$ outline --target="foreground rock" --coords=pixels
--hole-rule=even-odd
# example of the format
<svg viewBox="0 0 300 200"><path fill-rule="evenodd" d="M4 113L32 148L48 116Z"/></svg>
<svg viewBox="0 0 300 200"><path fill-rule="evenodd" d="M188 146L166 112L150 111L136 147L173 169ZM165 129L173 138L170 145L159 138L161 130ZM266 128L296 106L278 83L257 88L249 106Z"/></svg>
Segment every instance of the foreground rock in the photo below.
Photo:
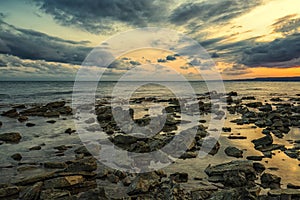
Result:
<svg viewBox="0 0 300 200"><path fill-rule="evenodd" d="M261 177L261 183L264 188L278 189L280 188L280 184L281 178L275 175L267 173L264 173Z"/></svg>
<svg viewBox="0 0 300 200"><path fill-rule="evenodd" d="M225 150L226 155L233 157L240 158L244 157L243 156L243 151L235 147L227 147Z"/></svg>
<svg viewBox="0 0 300 200"><path fill-rule="evenodd" d="M0 140L3 141L7 142L18 143L21 139L22 137L20 133L16 132L9 132L11 133L6 133L0 134Z"/></svg>

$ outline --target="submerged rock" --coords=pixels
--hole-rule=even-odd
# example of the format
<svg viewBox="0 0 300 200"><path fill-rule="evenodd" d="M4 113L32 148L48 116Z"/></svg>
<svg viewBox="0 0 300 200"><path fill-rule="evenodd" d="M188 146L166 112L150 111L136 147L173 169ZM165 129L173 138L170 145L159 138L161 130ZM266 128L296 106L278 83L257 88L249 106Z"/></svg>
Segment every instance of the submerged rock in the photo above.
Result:
<svg viewBox="0 0 300 200"><path fill-rule="evenodd" d="M18 119L18 121L22 123L23 122L27 121L28 119L28 117L26 116L20 116Z"/></svg>
<svg viewBox="0 0 300 200"><path fill-rule="evenodd" d="M19 161L23 158L22 157L20 153L15 153L17 154L14 154L10 157L13 159L17 161Z"/></svg>
<svg viewBox="0 0 300 200"><path fill-rule="evenodd" d="M2 141L16 143L20 141L22 137L20 133L16 132L9 132L11 133L6 133L0 134L0 140Z"/></svg>

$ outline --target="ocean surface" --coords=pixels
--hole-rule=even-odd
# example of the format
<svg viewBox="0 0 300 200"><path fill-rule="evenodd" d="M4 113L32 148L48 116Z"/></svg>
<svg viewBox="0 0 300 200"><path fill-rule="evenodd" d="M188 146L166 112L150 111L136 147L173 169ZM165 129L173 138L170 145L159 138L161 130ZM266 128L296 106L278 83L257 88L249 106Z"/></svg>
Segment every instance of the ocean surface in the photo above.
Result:
<svg viewBox="0 0 300 200"><path fill-rule="evenodd" d="M39 117L29 117L29 122L37 124L33 127L28 127L14 119L0 116L3 125L0 129L0 133L13 132L20 132L23 136L22 141L18 144L5 144L0 145L0 183L5 183L21 176L25 177L40 172L40 167L33 168L34 164L37 166L46 161L60 161L68 160L74 156L74 149L78 147L82 144L77 134L64 134L65 130L69 128L76 129L73 116L57 118L57 122L53 124L46 123L47 119ZM23 104L27 105L44 104L55 101L64 100L71 106L74 84L74 82L0 82L0 112L8 110L14 105ZM190 177L198 177L202 178L206 177L204 170L208 164L217 164L230 161L236 159L225 155L224 150L227 146L235 146L244 150L244 160L247 156L258 155L262 155L261 152L255 150L251 140L264 136L261 132L261 128L253 128L253 125L249 125L237 126L229 121L240 116L237 115L233 116L227 116L224 127L232 127L232 133L246 136L247 140L229 140L227 138L230 133L222 133L220 137L221 148L215 156L208 156L202 160L198 159L177 160L175 164L166 168L167 172L188 172ZM186 91L186 89L181 82L171 82L153 83L142 86L145 83L139 82L100 82L96 90L95 95L96 99L111 97L121 97L127 92L132 92L133 97L150 97L165 98L174 97L175 92L185 96L191 95L190 91ZM237 91L239 99L244 96L255 96L257 101L273 103L269 100L274 97L279 97L285 102L299 105L300 101L291 101L290 98L300 98L297 94L300 94L300 82L290 82L252 81L248 82L244 81L224 81L225 92ZM291 183L300 185L300 160L290 158L281 151L276 151L275 155L271 158L264 158L261 162L266 166L267 171L280 176L283 184ZM289 134L282 139L274 138L274 143L283 144L287 147L291 146L289 141L296 140L300 140L300 128L292 128ZM190 82L195 94L200 95L207 92L210 85L223 86L220 82L209 83L201 82ZM65 156L59 157L55 156L54 147L62 144L72 146L72 149L66 151ZM22 164L30 164L30 168L23 168L20 170L17 162L11 159L10 156L17 152L23 155ZM87 98L87 92L91 91L91 84L87 83L82 83L83 87L78 90L76 94ZM42 151L30 151L27 149L36 145L42 145ZM114 94L115 86L118 86L120 92ZM190 181L186 187L192 187L193 179ZM169 88L161 85L171 86ZM177 89L172 91L172 87ZM205 119L210 116L204 116Z"/></svg>

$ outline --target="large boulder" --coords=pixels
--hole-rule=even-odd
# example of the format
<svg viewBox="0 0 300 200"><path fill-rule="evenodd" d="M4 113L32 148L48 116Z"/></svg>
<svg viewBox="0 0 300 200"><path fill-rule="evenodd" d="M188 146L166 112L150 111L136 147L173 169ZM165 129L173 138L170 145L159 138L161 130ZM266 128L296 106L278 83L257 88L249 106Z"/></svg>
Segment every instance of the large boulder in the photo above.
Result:
<svg viewBox="0 0 300 200"><path fill-rule="evenodd" d="M20 133L16 132L9 132L11 133L6 133L0 134L0 140L2 141L16 143L20 141L22 137Z"/></svg>

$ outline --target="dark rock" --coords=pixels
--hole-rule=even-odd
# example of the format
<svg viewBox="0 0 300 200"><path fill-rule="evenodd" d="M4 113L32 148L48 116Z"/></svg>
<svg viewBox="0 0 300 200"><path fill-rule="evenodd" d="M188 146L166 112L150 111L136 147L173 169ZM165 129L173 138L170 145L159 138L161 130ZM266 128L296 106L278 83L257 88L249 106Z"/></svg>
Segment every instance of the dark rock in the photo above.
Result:
<svg viewBox="0 0 300 200"><path fill-rule="evenodd" d="M70 134L75 133L77 131L70 128L69 128L65 130L65 133Z"/></svg>
<svg viewBox="0 0 300 200"><path fill-rule="evenodd" d="M60 116L60 112L54 111L49 111L44 113L44 117L50 117L48 118L55 117L59 117Z"/></svg>
<svg viewBox="0 0 300 200"><path fill-rule="evenodd" d="M38 182L34 184L35 185L29 187L20 194L20 199L25 200L36 200L40 199L40 195L43 184L43 182Z"/></svg>
<svg viewBox="0 0 300 200"><path fill-rule="evenodd" d="M26 123L27 128L28 127L32 127L36 125L33 123Z"/></svg>
<svg viewBox="0 0 300 200"><path fill-rule="evenodd" d="M237 96L238 95L237 92L233 91L232 91L227 94L230 96Z"/></svg>
<svg viewBox="0 0 300 200"><path fill-rule="evenodd" d="M34 183L41 181L43 181L50 178L54 176L55 172L45 172L43 173L31 176L27 176L27 177L20 179L22 180L18 180L13 184L20 185L26 185Z"/></svg>
<svg viewBox="0 0 300 200"><path fill-rule="evenodd" d="M229 127L223 127L222 130L224 132L231 132L231 128Z"/></svg>
<svg viewBox="0 0 300 200"><path fill-rule="evenodd" d="M260 161L265 157L263 156L247 156L246 158L247 160Z"/></svg>
<svg viewBox="0 0 300 200"><path fill-rule="evenodd" d="M61 151L66 151L69 147L65 145L59 145L61 146L52 147L55 149Z"/></svg>
<svg viewBox="0 0 300 200"><path fill-rule="evenodd" d="M261 111L264 112L268 112L272 111L272 106L269 104L265 104L267 105L264 105L258 108L260 112Z"/></svg>
<svg viewBox="0 0 300 200"><path fill-rule="evenodd" d="M49 108L59 108L65 106L66 102L64 101L58 101L56 102L52 102L47 104L46 107Z"/></svg>
<svg viewBox="0 0 300 200"><path fill-rule="evenodd" d="M27 107L23 104L18 105L12 106L12 108L19 109L25 109Z"/></svg>
<svg viewBox="0 0 300 200"><path fill-rule="evenodd" d="M273 143L273 139L271 135L265 135L267 136L258 139L252 140L252 144L253 142L255 146L255 148L262 146L267 146L272 144Z"/></svg>
<svg viewBox="0 0 300 200"><path fill-rule="evenodd" d="M114 136L113 141L116 144L123 144L127 145L132 144L137 142L137 138L129 135L117 134L119 135Z"/></svg>
<svg viewBox="0 0 300 200"><path fill-rule="evenodd" d="M96 189L88 190L88 191L81 194L80 195L78 198L78 200L107 200L109 199L106 194L105 191L106 190L102 187L97 187Z"/></svg>
<svg viewBox="0 0 300 200"><path fill-rule="evenodd" d="M255 100L257 99L253 96L245 96L247 97L242 97L241 100Z"/></svg>
<svg viewBox="0 0 300 200"><path fill-rule="evenodd" d="M247 178L245 173L241 171L228 171L223 174L224 184L225 186L230 187L239 187L246 186L248 182Z"/></svg>
<svg viewBox="0 0 300 200"><path fill-rule="evenodd" d="M264 169L266 169L264 165L258 162L254 162L256 163L253 163L253 168L254 168L256 172L261 173L264 171L266 170Z"/></svg>
<svg viewBox="0 0 300 200"><path fill-rule="evenodd" d="M84 180L83 176L79 175L75 175L77 176L70 176L60 177L54 178L47 180L44 181L44 187L47 189L56 188L61 188L73 186L81 183L85 181Z"/></svg>
<svg viewBox="0 0 300 200"><path fill-rule="evenodd" d="M27 121L28 119L28 117L26 116L20 116L18 119L18 121L22 123L23 122Z"/></svg>
<svg viewBox="0 0 300 200"><path fill-rule="evenodd" d="M49 200L47 199L55 200L53 199L62 200L69 200L71 196L70 192L68 190L52 189L45 189L47 190L42 190L40 195L40 199L43 200Z"/></svg>
<svg viewBox="0 0 300 200"><path fill-rule="evenodd" d="M267 129L263 129L262 132L263 134L268 135L271 133L270 130Z"/></svg>
<svg viewBox="0 0 300 200"><path fill-rule="evenodd" d="M69 164L67 168L63 171L69 172L84 171L91 172L96 170L97 168L97 163L95 159L91 157L92 158L85 158L80 160L76 160Z"/></svg>
<svg viewBox="0 0 300 200"><path fill-rule="evenodd" d="M45 168L54 169L63 169L67 167L67 164L63 162L45 162L44 165Z"/></svg>
<svg viewBox="0 0 300 200"><path fill-rule="evenodd" d="M129 186L127 190L127 194L130 195L132 195L144 193L148 192L150 188L154 187L159 184L160 178L155 172L151 172L149 173L139 174L132 182Z"/></svg>
<svg viewBox="0 0 300 200"><path fill-rule="evenodd" d="M34 146L29 148L30 151L37 150L41 150L41 146Z"/></svg>
<svg viewBox="0 0 300 200"><path fill-rule="evenodd" d="M19 114L16 109L12 109L7 111L6 111L1 114L3 116L12 118L16 118L20 115Z"/></svg>
<svg viewBox="0 0 300 200"><path fill-rule="evenodd" d="M16 132L9 132L11 133L6 133L0 134L0 140L2 141L16 143L20 141L22 137L20 133Z"/></svg>
<svg viewBox="0 0 300 200"><path fill-rule="evenodd" d="M300 152L295 149L286 149L284 152L285 154L291 158L297 159L298 157L299 155L300 157Z"/></svg>
<svg viewBox="0 0 300 200"><path fill-rule="evenodd" d="M56 112L58 112L63 115L68 115L72 114L72 108L69 106L65 106L60 108L55 109Z"/></svg>
<svg viewBox="0 0 300 200"><path fill-rule="evenodd" d="M54 120L49 120L45 122L52 124L56 123L56 121Z"/></svg>
<svg viewBox="0 0 300 200"><path fill-rule="evenodd" d="M271 190L268 192L268 196L271 197L279 197L276 199L290 199L295 200L293 199L297 200L300 199L300 190L296 189L292 189L288 188L290 189L277 189Z"/></svg>
<svg viewBox="0 0 300 200"><path fill-rule="evenodd" d="M17 161L19 161L23 158L22 157L20 153L15 153L17 154L14 154L10 157L13 159Z"/></svg>
<svg viewBox="0 0 300 200"><path fill-rule="evenodd" d="M291 183L288 183L287 186L287 188L296 189L300 189L300 185L295 185Z"/></svg>
<svg viewBox="0 0 300 200"><path fill-rule="evenodd" d="M5 197L7 197L18 194L19 192L19 188L16 186L10 186L8 187L0 188L0 198L5 199L7 198Z"/></svg>
<svg viewBox="0 0 300 200"><path fill-rule="evenodd" d="M278 98L272 98L269 100L275 102L279 102L283 101L283 100L277 97Z"/></svg>
<svg viewBox="0 0 300 200"><path fill-rule="evenodd" d="M119 177L113 174L108 174L107 176L107 180L112 183L118 183L120 179L119 178Z"/></svg>
<svg viewBox="0 0 300 200"><path fill-rule="evenodd" d="M249 102L251 103L247 103L246 106L252 108L257 108L262 106L263 104L260 102Z"/></svg>
<svg viewBox="0 0 300 200"><path fill-rule="evenodd" d="M170 179L176 181L174 182L180 183L187 182L188 180L188 173L181 173L177 172L173 174L170 174Z"/></svg>
<svg viewBox="0 0 300 200"><path fill-rule="evenodd" d="M281 178L275 175L268 173L264 173L261 177L261 183L263 188L279 189L280 187Z"/></svg>
<svg viewBox="0 0 300 200"><path fill-rule="evenodd" d="M227 155L232 157L241 158L243 157L243 151L238 149L239 148L233 147L228 147L224 150L226 154Z"/></svg>
<svg viewBox="0 0 300 200"><path fill-rule="evenodd" d="M0 120L0 128L1 128L3 124Z"/></svg>
<svg viewBox="0 0 300 200"><path fill-rule="evenodd" d="M77 154L84 154L86 156L91 156L91 154L85 146L82 146L73 151Z"/></svg>
<svg viewBox="0 0 300 200"><path fill-rule="evenodd" d="M235 139L239 140L243 139L247 139L247 137L246 136L236 135L230 135L229 134L228 139Z"/></svg>
<svg viewBox="0 0 300 200"><path fill-rule="evenodd" d="M123 185L125 186L129 186L131 183L131 179L129 177L125 177L122 181Z"/></svg>

